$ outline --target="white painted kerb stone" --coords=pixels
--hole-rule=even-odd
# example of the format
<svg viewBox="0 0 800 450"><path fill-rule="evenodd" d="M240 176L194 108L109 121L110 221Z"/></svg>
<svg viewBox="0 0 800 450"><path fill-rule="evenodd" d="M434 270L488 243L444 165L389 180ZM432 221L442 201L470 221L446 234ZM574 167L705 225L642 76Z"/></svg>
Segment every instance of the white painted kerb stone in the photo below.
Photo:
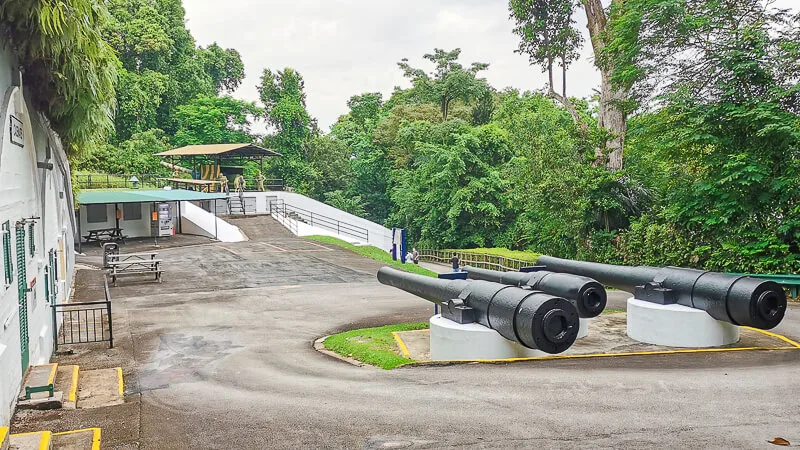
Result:
<svg viewBox="0 0 800 450"><path fill-rule="evenodd" d="M716 320L704 311L677 304L662 305L640 300L630 297L627 302L627 335L634 340L645 343L674 347L715 347L739 342L739 327L729 323Z"/></svg>
<svg viewBox="0 0 800 450"><path fill-rule="evenodd" d="M507 340L496 331L476 323L462 324L443 318L439 315L435 315L430 320L430 354L431 360L439 361L458 360L498 359L529 357L548 356L545 352L529 349L515 342Z"/></svg>

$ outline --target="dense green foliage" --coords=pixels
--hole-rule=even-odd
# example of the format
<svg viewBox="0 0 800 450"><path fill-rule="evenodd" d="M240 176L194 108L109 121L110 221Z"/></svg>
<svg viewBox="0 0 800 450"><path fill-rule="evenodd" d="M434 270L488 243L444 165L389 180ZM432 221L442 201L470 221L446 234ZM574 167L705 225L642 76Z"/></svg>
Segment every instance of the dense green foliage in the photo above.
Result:
<svg viewBox="0 0 800 450"><path fill-rule="evenodd" d="M24 69L24 84L31 94L34 106L48 116L54 129L60 134L70 154L88 152L101 146L111 129L115 103L115 85L119 63L112 48L103 40L100 31L108 20L108 13L103 2L98 0L69 0L56 2L41 0L3 0L0 4L0 37L8 43Z"/></svg>
<svg viewBox="0 0 800 450"><path fill-rule="evenodd" d="M582 45L573 16L582 8L568 0L510 0L509 7L521 52L551 76L543 92L498 91L478 75L490 68L488 63L461 64L460 49L437 49L421 58L428 67L418 68L404 58L397 65L410 86L395 89L389 98L372 92L351 96L346 111L326 134L307 110L304 77L293 68L264 69L258 88L261 106L224 95L240 85L245 71L238 51L214 44L198 48L186 27L181 0L70 0L67 7L31 0L7 0L0 5L0 24L26 67L27 86L36 86L35 100L74 147L89 147L108 131L112 134L81 161L77 168L107 172L165 172L152 153L187 144L256 142L284 154L270 162L268 176L280 177L296 190L344 210L390 226L405 227L416 247L451 248L498 247L618 263L692 266L731 271L794 272L800 268L800 19L769 8L763 0L613 0L605 11L596 0L580 0L588 19L596 65L603 74L599 98L575 99L554 91L553 65L561 66L563 75ZM264 119L271 134L253 136L252 123Z"/></svg>
<svg viewBox="0 0 800 450"><path fill-rule="evenodd" d="M244 68L239 53L233 49L224 49L215 43L205 48L198 47L185 25L185 15L181 0L112 0L105 3L110 17L97 27L120 60L119 78L116 89L116 113L113 133L105 146L77 162L76 168L109 173L148 171L152 173L169 173L159 163L159 159L152 156L154 152L185 145L238 142L252 142L256 137L250 133L251 122L262 115L262 110L250 103L218 95L237 88L244 77ZM142 136L157 136L156 141Z"/></svg>

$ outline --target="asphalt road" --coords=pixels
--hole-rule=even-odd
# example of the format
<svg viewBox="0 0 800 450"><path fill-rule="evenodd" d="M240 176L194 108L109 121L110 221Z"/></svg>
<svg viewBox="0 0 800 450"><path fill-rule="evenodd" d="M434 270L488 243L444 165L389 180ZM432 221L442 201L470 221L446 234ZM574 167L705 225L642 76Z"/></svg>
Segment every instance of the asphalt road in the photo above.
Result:
<svg viewBox="0 0 800 450"><path fill-rule="evenodd" d="M481 364L402 368L391 371L356 367L314 351L313 340L339 330L404 321L426 321L431 312L431 304L375 281L378 264L341 249L330 250L288 235L265 218L239 220L252 242L233 244L211 244L161 251L166 271L163 284L127 282L112 290L120 333L128 334L119 346L132 354L126 372L126 393L140 402L136 435L141 449L389 448L559 448L568 447L665 448L769 448L768 439L778 436L800 445L800 351L746 352L527 362L501 365ZM800 340L800 311L795 305L778 331ZM104 431L104 445L114 446L113 430Z"/></svg>

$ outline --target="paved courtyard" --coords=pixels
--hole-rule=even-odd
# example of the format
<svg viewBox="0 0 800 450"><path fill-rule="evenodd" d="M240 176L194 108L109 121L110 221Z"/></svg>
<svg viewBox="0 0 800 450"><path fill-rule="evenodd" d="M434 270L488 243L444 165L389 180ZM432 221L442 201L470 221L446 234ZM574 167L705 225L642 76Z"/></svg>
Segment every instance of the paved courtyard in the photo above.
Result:
<svg viewBox="0 0 800 450"><path fill-rule="evenodd" d="M103 421L104 444L112 448L176 449L183 448L454 448L673 447L750 448L768 446L766 441L778 435L800 445L800 351L746 352L527 362L501 365L483 364L401 368L392 371L356 367L314 351L313 340L338 331L371 325L426 320L433 309L428 302L376 282L375 274L380 265L353 253L293 237L266 217L238 221L252 241L233 244L209 243L160 250L166 271L163 284L124 279L113 291L118 346L111 358L121 362L126 373L126 417L81 417L82 421ZM778 332L800 339L800 310L793 304ZM83 270L79 279L88 286L97 280L98 271Z"/></svg>

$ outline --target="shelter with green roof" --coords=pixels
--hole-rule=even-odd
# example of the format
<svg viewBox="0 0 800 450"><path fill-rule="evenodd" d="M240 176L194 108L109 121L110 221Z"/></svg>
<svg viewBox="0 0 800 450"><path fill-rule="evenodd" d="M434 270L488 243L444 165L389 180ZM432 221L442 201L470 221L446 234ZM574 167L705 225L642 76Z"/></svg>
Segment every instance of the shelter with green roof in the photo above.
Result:
<svg viewBox="0 0 800 450"><path fill-rule="evenodd" d="M189 190L174 189L146 190L133 189L131 190L86 190L78 193L78 234L82 243L95 240L98 236L112 238L166 237L183 231L181 202L191 202L208 210L216 210L215 204L219 200L225 201L227 195L219 193L208 193Z"/></svg>

